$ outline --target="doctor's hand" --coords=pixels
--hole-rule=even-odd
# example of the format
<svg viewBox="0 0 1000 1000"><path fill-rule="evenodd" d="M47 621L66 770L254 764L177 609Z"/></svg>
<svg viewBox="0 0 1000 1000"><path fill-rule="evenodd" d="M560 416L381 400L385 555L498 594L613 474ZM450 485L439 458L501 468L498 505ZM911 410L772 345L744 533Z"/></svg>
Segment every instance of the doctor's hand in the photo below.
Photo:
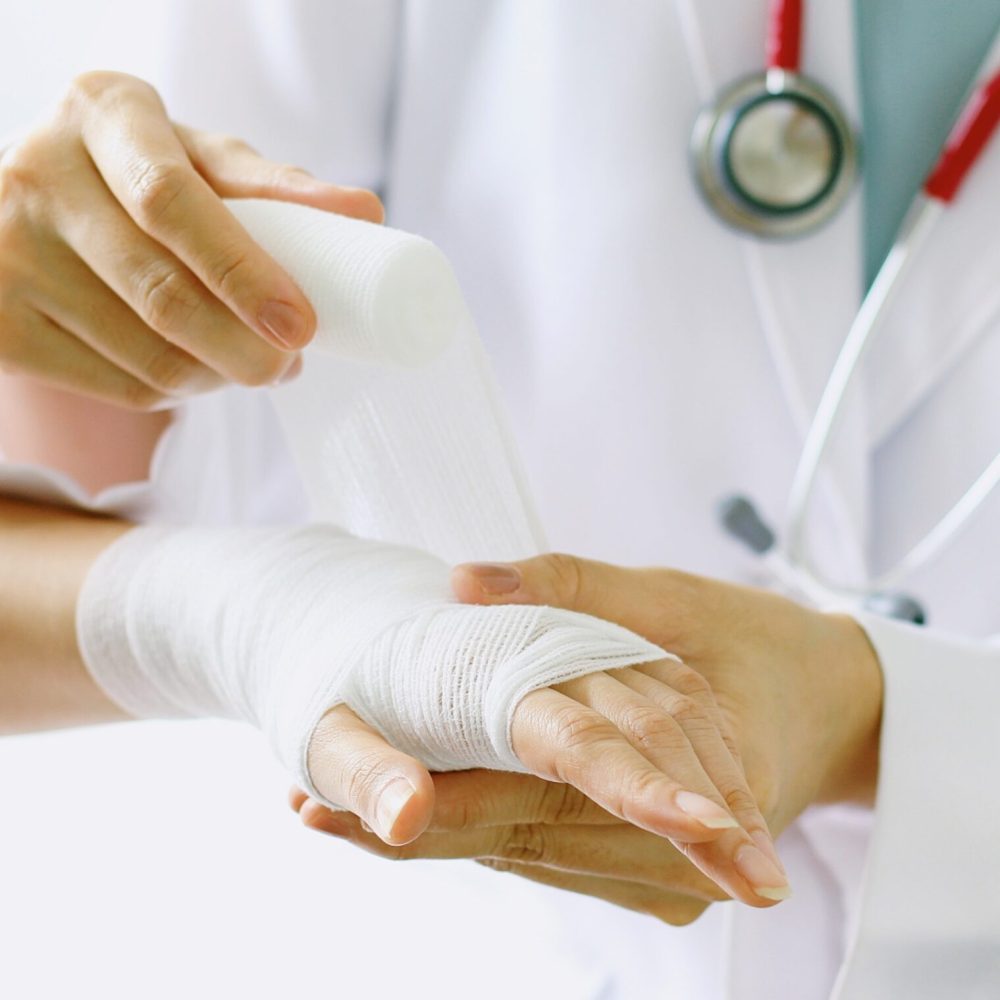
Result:
<svg viewBox="0 0 1000 1000"><path fill-rule="evenodd" d="M876 655L861 627L848 616L820 613L772 593L667 569L629 569L563 555L547 555L512 565L466 565L455 569L452 582L457 596L466 602L485 604L545 604L592 614L625 626L677 655L709 684L743 762L752 791L772 826L780 832L811 802L872 801L876 783L883 679Z"/></svg>
<svg viewBox="0 0 1000 1000"><path fill-rule="evenodd" d="M225 197L255 197L291 201L376 222L383 220L382 204L371 192L319 182L302 170L268 161L236 138L200 132L172 122L154 88L139 79L116 73L95 71L76 78L51 118L0 157L0 369L133 409L150 410L229 381L250 385L272 384L294 376L300 365L298 351L313 337L316 319L311 306L292 279L253 241L220 200Z"/></svg>
<svg viewBox="0 0 1000 1000"><path fill-rule="evenodd" d="M306 827L350 843L380 857L395 860L424 859L471 859L495 871L509 873L555 888L588 895L680 927L693 922L713 902L729 899L729 895L688 861L668 840L640 829L609 814L572 786L550 782L528 775L478 770L434 775L435 804L427 831L407 844L393 846L385 843L353 814L328 810L297 788L291 790L290 803Z"/></svg>

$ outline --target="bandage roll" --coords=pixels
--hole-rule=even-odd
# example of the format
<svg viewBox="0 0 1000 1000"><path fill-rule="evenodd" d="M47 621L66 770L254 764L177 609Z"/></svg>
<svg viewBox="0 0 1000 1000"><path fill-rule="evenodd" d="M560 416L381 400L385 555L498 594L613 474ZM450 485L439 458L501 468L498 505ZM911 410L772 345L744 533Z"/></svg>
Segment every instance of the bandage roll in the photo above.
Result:
<svg viewBox="0 0 1000 1000"><path fill-rule="evenodd" d="M149 717L217 715L248 720L266 732L278 756L312 795L322 799L307 770L310 741L318 721L330 708L345 702L395 746L439 770L479 767L521 769L509 733L516 706L529 691L585 674L660 659L665 652L615 625L559 609L511 606L477 607L455 604L448 583L450 565L462 560L519 558L539 551L542 541L492 376L449 264L434 246L408 234L294 205L251 201L230 203L256 240L287 269L314 303L320 332L306 352L303 375L272 394L319 522L308 527L263 529L143 528L127 534L97 559L78 603L78 642L88 669L111 698L133 715Z"/></svg>
<svg viewBox="0 0 1000 1000"><path fill-rule="evenodd" d="M444 255L432 243L415 235L298 205L258 199L228 200L227 205L248 231L295 279L312 304L319 321L312 350L379 364L420 365L437 358L454 338L466 312L454 272Z"/></svg>
<svg viewBox="0 0 1000 1000"><path fill-rule="evenodd" d="M227 203L254 238L285 267L311 300L317 315L319 333L306 351L303 375L272 395L317 519L338 525L361 537L419 548L449 562L522 558L544 549L544 541L488 362L449 262L429 241L397 230L301 206L269 201L241 200Z"/></svg>

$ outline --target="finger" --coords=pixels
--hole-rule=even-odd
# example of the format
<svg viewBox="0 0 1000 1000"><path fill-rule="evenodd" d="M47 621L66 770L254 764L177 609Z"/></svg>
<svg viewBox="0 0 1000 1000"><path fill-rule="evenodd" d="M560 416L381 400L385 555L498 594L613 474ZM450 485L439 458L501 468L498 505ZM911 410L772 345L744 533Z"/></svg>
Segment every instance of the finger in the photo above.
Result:
<svg viewBox="0 0 1000 1000"><path fill-rule="evenodd" d="M308 794L303 790L297 786L293 786L289 789L288 800L290 807L297 814L309 799Z"/></svg>
<svg viewBox="0 0 1000 1000"><path fill-rule="evenodd" d="M756 904L756 899L746 900L746 882L751 893L772 902L787 898L787 876L740 766L734 760L713 721L696 701L641 673L631 678L628 669L616 672L614 677L598 673L558 688L603 713L622 730L641 753L683 785L700 793L693 800L683 791L674 800L698 816L708 802L717 806L724 803L730 816L735 809L747 824L717 840L709 849L686 852L703 872L738 897ZM635 702L614 689L617 680L627 689L629 679L637 686ZM677 725L684 736L680 741L669 724ZM655 706L662 706L663 711L658 719Z"/></svg>
<svg viewBox="0 0 1000 1000"><path fill-rule="evenodd" d="M221 375L147 326L123 300L116 295L67 247L50 250L50 271L40 281L34 296L35 305L61 327L113 363L166 397L181 398L220 387L225 381Z"/></svg>
<svg viewBox="0 0 1000 1000"><path fill-rule="evenodd" d="M476 862L494 871L513 874L537 883L603 900L612 904L653 917L673 926L685 926L697 919L708 907L708 903L697 899L621 880L580 875L554 870L543 866L487 859Z"/></svg>
<svg viewBox="0 0 1000 1000"><path fill-rule="evenodd" d="M4 332L5 354L4 367L7 372L32 378L51 386L96 398L126 409L146 412L163 408L171 402L164 395L120 368L82 342L41 312L26 309L19 321L10 325Z"/></svg>
<svg viewBox="0 0 1000 1000"><path fill-rule="evenodd" d="M80 188L87 196L85 201L74 202L55 222L59 235L86 266L118 296L157 337L174 345L223 377L245 385L268 385L287 377L298 357L270 345L250 330L224 304L214 297L185 265L137 227L101 183L92 166L83 167L93 173L94 184ZM116 340L112 329L93 332L107 343Z"/></svg>
<svg viewBox="0 0 1000 1000"><path fill-rule="evenodd" d="M790 898L792 894L788 879L773 847L757 833L751 838L743 829L730 831L711 844L687 844L675 841L675 846L700 871L734 898L754 907L769 907Z"/></svg>
<svg viewBox="0 0 1000 1000"><path fill-rule="evenodd" d="M290 276L260 248L243 228L191 162L154 89L137 79L121 78L112 86L83 91L81 133L85 146L108 187L139 228L183 262L215 296L227 305L245 324L275 346L287 350L299 350L312 338L317 320L311 306Z"/></svg>
<svg viewBox="0 0 1000 1000"><path fill-rule="evenodd" d="M268 161L242 140L231 136L211 134L174 123L174 128L195 167L219 196L229 198L264 198L293 202L376 223L384 221L384 207L375 192L360 188L342 186L318 180L302 168Z"/></svg>
<svg viewBox="0 0 1000 1000"><path fill-rule="evenodd" d="M627 880L711 901L729 898L727 894L691 864L687 858L664 839L625 823L614 826L551 826L544 824L523 823L502 827L473 828L453 833L426 832L412 842L399 846L387 845L363 826L355 816L318 810L310 812L308 825L320 832L349 841L370 853L392 860L449 860L490 858L519 863L539 864L568 872Z"/></svg>
<svg viewBox="0 0 1000 1000"><path fill-rule="evenodd" d="M502 829L488 828L447 835L426 833L407 845L389 846L362 826L357 817L342 813L332 813L308 799L302 809L303 822L310 828L347 841L376 856L391 860L414 860L474 859L496 870L519 873L522 868L546 884L585 893L624 906L629 899L674 908L673 922L681 922L680 913L698 914L710 902L725 898L711 882L699 875L691 865L660 838L621 824L617 827L551 827L524 824ZM651 858L644 867L630 859L636 837L647 838L643 847ZM657 880L628 878L631 871L657 875ZM667 873L677 875L672 884ZM667 920L663 912L652 914ZM642 906L629 906L648 913Z"/></svg>
<svg viewBox="0 0 1000 1000"><path fill-rule="evenodd" d="M553 689L541 689L526 696L516 707L511 728L513 749L521 761L538 776L571 784L614 815L654 833L690 843L718 838L726 827L736 826L735 819L705 799L701 817L696 817L686 803L703 799L638 753L615 724L595 710Z"/></svg>
<svg viewBox="0 0 1000 1000"><path fill-rule="evenodd" d="M771 843L770 831L747 781L737 749L709 685L701 676L683 664L672 661L661 661L646 668L628 668L613 672L614 678L644 696L670 714L683 727L694 750L730 812L751 835L759 832ZM689 702L697 705L705 724L700 723L698 714L687 710Z"/></svg>
<svg viewBox="0 0 1000 1000"><path fill-rule="evenodd" d="M679 659L668 658L663 660L637 665L632 669L633 673L646 675L668 686L679 693L695 700L703 707L715 724L725 744L736 761L741 762L741 755L736 740L728 722L720 709L714 690L705 676L696 669Z"/></svg>
<svg viewBox="0 0 1000 1000"><path fill-rule="evenodd" d="M790 896L787 877L764 849L723 810L713 815L717 794L696 758L686 761L682 771L697 792L665 773L631 745L621 731L636 730L636 737L667 756L683 757L682 744L671 747L667 741L673 738L670 726L660 726L663 718L634 724L623 715L616 724L596 710L549 688L529 694L516 709L512 727L513 746L521 761L543 777L555 777L574 785L609 811L642 828L670 839L710 878L732 895L754 906L771 905ZM710 822L721 822L720 815L728 819L729 828L706 826ZM618 709L610 702L599 702L611 715ZM590 696L605 698L604 690L594 686ZM699 770L705 785L694 779ZM699 842L703 850L691 850ZM565 699L570 708L555 699Z"/></svg>
<svg viewBox="0 0 1000 1000"><path fill-rule="evenodd" d="M437 774L433 776L436 791L435 810L428 830L441 832L526 823L608 825L621 822L571 785L548 781L533 775L480 770Z"/></svg>
<svg viewBox="0 0 1000 1000"><path fill-rule="evenodd" d="M311 738L308 754L309 773L315 787L327 800L344 806L359 815L386 843L401 844L414 839L425 829L433 812L434 787L428 772L419 761L394 749L373 729L362 721L347 706L341 705L326 713Z"/></svg>
<svg viewBox="0 0 1000 1000"><path fill-rule="evenodd" d="M696 702L677 699L672 703L661 697L668 711L607 673L597 672L556 686L555 690L592 709L608 720L639 754L677 785L673 800L676 807L703 826L713 830L732 828L738 823L726 808L724 799L704 767L687 733L714 728Z"/></svg>
<svg viewBox="0 0 1000 1000"><path fill-rule="evenodd" d="M461 602L479 604L524 604L553 606L593 615L620 625L648 638L685 660L687 639L692 634L702 636L703 623L722 618L716 607L720 591L705 587L698 577L667 568L643 569L627 568L563 554L548 554L514 563L473 563L456 566L452 573L452 589Z"/></svg>

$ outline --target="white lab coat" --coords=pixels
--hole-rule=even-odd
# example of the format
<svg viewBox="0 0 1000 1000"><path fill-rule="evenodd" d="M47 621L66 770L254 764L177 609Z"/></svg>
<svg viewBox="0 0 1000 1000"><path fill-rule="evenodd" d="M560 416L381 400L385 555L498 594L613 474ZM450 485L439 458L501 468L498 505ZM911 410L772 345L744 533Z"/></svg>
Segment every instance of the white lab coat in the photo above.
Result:
<svg viewBox="0 0 1000 1000"><path fill-rule="evenodd" d="M692 116L718 85L760 68L766 4L741 0L544 3L352 2L285 5L195 0L170 5L156 49L122 50L113 63L154 80L177 119L240 135L274 158L298 162L322 175L384 190L392 224L430 236L451 256L495 365L552 547L627 564L665 564L760 583L761 571L713 522L713 501L736 490L753 496L770 522L780 525L802 434L860 298L860 197L819 233L791 243L762 244L727 231L702 205L688 175L687 144ZM592 984L571 996L730 998L734 1000L983 997L1000 995L1000 801L993 776L1000 752L994 717L1000 702L1000 604L1000 496L994 494L950 548L905 585L929 606L933 629L917 630L864 619L887 674L882 774L874 825L861 809L813 809L781 839L796 897L772 911L716 907L691 928L672 930L640 917L571 897L555 900ZM815 503L812 532L818 561L835 575L854 579L891 561L949 505L1000 447L1000 232L993 209L1000 197L1000 142L989 151L906 283L882 342L874 349ZM233 390L192 404L160 443L150 482L111 491L97 505L150 518L222 521L302 516L302 502L264 394ZM810 4L804 64L858 116L850 3ZM7 467L6 482L28 492L73 489L35 471Z"/></svg>

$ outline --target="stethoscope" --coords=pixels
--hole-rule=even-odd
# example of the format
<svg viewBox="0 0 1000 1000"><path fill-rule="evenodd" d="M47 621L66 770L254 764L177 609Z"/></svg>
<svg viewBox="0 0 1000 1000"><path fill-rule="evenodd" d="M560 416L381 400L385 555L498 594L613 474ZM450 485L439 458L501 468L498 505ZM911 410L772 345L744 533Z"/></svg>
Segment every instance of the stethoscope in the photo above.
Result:
<svg viewBox="0 0 1000 1000"><path fill-rule="evenodd" d="M844 202L857 171L857 143L840 107L828 91L799 74L802 4L801 0L770 0L766 72L736 82L699 114L691 137L694 174L708 205L727 224L765 238L805 235L830 218ZM911 206L890 251L862 303L843 344L806 435L789 496L787 535L781 546L749 498L738 494L722 500L718 514L723 528L763 558L779 582L821 606L859 605L886 616L923 625L927 614L917 599L897 589L901 581L939 553L1000 483L1000 453L952 507L896 565L861 588L833 582L813 566L806 542L806 520L821 464L840 419L847 392L876 331L880 328L902 277L1000 123L1000 71L975 88L946 141L937 162Z"/></svg>

